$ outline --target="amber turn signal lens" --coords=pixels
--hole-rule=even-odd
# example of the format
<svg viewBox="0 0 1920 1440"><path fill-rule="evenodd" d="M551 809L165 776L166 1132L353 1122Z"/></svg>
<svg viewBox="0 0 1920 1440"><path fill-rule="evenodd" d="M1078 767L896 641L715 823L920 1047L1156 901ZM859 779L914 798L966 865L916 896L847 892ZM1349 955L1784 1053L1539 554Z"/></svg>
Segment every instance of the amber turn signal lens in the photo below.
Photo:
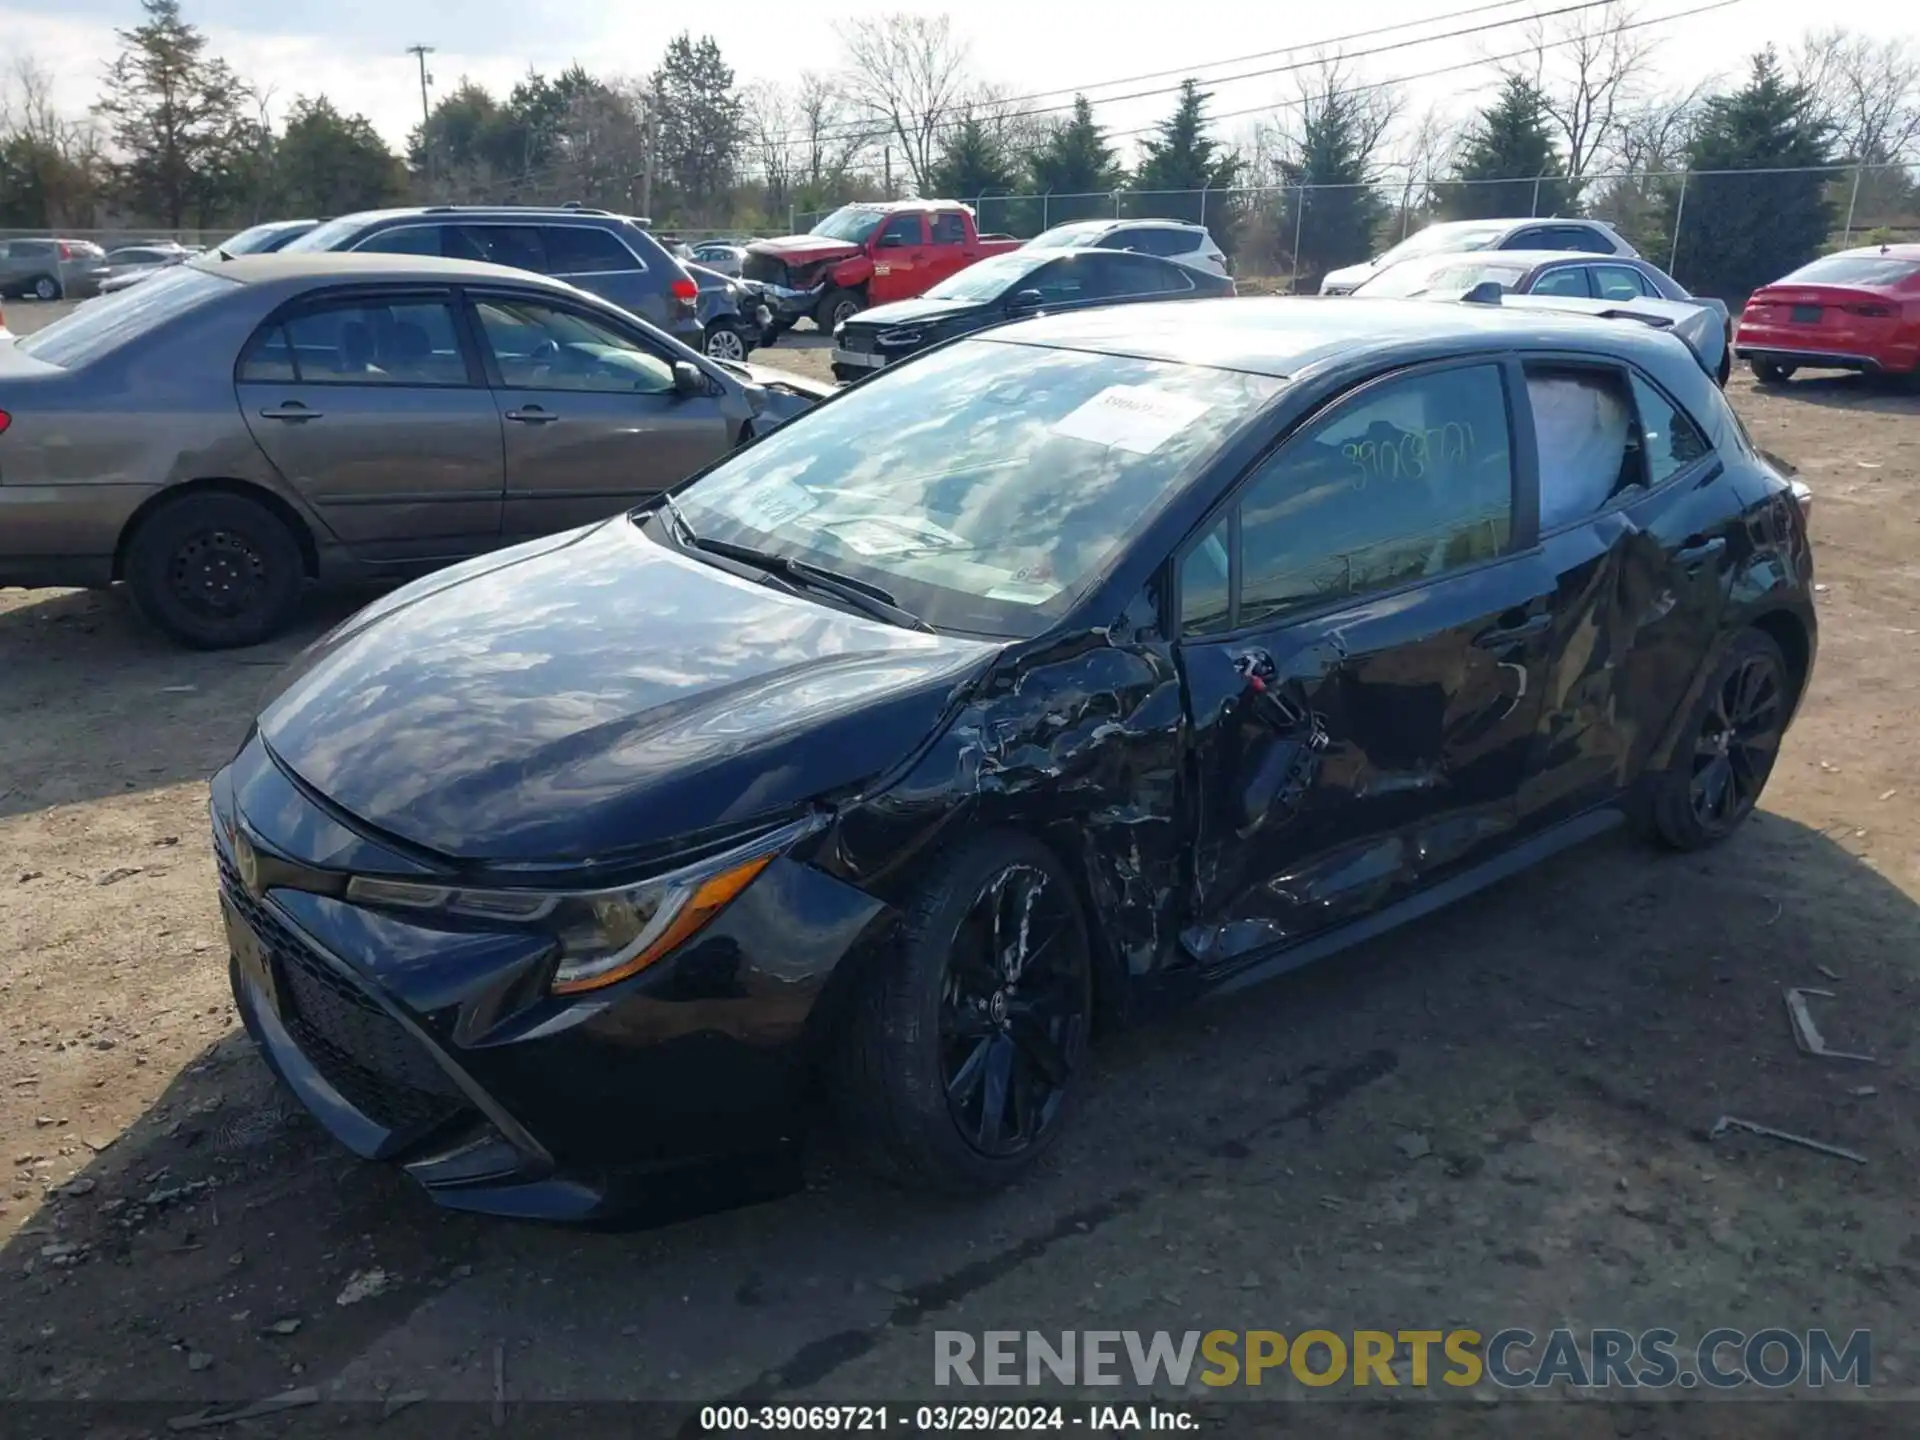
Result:
<svg viewBox="0 0 1920 1440"><path fill-rule="evenodd" d="M605 987L626 979L650 966L689 939L744 890L775 857L773 853L754 858L702 881L679 904L668 924L651 941L624 962L604 972L572 981L555 981L551 991L556 994L576 994Z"/></svg>

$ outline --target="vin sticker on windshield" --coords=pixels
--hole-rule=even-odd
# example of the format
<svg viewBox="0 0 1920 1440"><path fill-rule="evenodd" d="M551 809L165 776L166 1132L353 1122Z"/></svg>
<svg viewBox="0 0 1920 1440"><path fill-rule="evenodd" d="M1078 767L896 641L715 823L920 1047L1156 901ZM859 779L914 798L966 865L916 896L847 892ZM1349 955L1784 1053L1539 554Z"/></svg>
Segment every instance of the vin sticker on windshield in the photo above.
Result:
<svg viewBox="0 0 1920 1440"><path fill-rule="evenodd" d="M1056 422L1051 429L1059 435L1138 454L1150 454L1173 436L1202 417L1210 407L1204 402L1143 386L1116 385L1107 388Z"/></svg>

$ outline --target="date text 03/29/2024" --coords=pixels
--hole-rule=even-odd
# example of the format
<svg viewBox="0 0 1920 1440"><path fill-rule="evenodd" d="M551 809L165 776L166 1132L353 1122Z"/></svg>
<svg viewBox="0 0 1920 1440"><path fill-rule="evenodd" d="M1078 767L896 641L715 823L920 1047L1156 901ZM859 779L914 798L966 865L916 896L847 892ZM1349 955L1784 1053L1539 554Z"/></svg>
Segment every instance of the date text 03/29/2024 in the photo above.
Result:
<svg viewBox="0 0 1920 1440"><path fill-rule="evenodd" d="M701 1434L736 1435L793 1432L1013 1433L1083 1431L1102 1434L1130 1431L1172 1433L1198 1431L1200 1423L1196 1415L1173 1407L1140 1404L908 1405L817 1404L768 1406L722 1405L703 1407L698 1420Z"/></svg>

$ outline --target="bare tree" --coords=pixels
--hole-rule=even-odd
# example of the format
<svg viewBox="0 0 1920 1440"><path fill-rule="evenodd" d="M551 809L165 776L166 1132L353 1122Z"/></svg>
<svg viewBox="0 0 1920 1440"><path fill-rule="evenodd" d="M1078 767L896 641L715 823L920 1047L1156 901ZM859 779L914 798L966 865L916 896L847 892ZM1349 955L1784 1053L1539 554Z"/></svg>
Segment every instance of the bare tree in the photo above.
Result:
<svg viewBox="0 0 1920 1440"><path fill-rule="evenodd" d="M1404 132L1392 148L1388 168L1400 171L1403 177L1399 209L1401 225L1397 239L1405 238L1414 226L1414 217L1431 208L1434 183L1451 169L1462 132L1461 121L1438 103L1430 105Z"/></svg>
<svg viewBox="0 0 1920 1440"><path fill-rule="evenodd" d="M1609 6L1598 10L1584 10L1551 23L1534 20L1527 31L1531 53L1522 60L1504 63L1502 73L1520 75L1535 87L1564 147L1568 181L1576 196L1585 178L1598 167L1618 137L1621 123L1643 97L1657 43L1649 29L1633 29L1637 15L1630 9Z"/></svg>
<svg viewBox="0 0 1920 1440"><path fill-rule="evenodd" d="M855 166L882 132L878 122L860 119L845 86L836 78L805 70L799 76L794 101L798 117L797 136L802 148L802 161L795 167L800 181L813 186L836 182Z"/></svg>
<svg viewBox="0 0 1920 1440"><path fill-rule="evenodd" d="M0 158L0 213L11 216L10 223L22 223L32 211L35 224L91 225L109 172L103 137L91 117L76 121L62 114L53 101L53 74L28 53L14 56L0 78Z"/></svg>
<svg viewBox="0 0 1920 1440"><path fill-rule="evenodd" d="M878 122L888 136L900 145L915 187L924 190L940 149L939 138L968 96L967 45L953 36L949 17L896 13L852 21L839 31L848 54L847 91L860 112Z"/></svg>
<svg viewBox="0 0 1920 1440"><path fill-rule="evenodd" d="M1910 35L1881 39L1836 27L1807 33L1792 52L1790 63L1794 80L1810 89L1818 115L1831 125L1838 153L1847 160L1871 163L1899 163L1920 155L1920 47Z"/></svg>
<svg viewBox="0 0 1920 1440"><path fill-rule="evenodd" d="M807 160L801 108L778 81L764 80L749 85L742 94L750 163L760 171L770 208L779 210L788 204L797 172Z"/></svg>

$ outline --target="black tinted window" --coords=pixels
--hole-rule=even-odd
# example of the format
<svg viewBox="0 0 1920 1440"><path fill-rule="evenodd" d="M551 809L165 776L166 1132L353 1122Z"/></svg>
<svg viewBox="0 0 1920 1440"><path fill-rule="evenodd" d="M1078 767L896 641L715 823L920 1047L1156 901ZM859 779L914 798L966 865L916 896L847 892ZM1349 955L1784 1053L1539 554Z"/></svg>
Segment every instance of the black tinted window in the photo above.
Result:
<svg viewBox="0 0 1920 1440"><path fill-rule="evenodd" d="M1184 558L1180 574L1180 607L1181 633L1187 635L1206 634L1227 628L1229 621L1230 591L1230 527L1228 518L1223 517Z"/></svg>
<svg viewBox="0 0 1920 1440"><path fill-rule="evenodd" d="M1067 257L1041 267L1013 285L1011 293L1016 295L1029 290L1038 291L1045 304L1056 305L1097 298L1111 292L1101 289L1092 277L1085 257Z"/></svg>
<svg viewBox="0 0 1920 1440"><path fill-rule="evenodd" d="M525 225L469 225L458 227L462 256L536 273L551 273L541 227Z"/></svg>
<svg viewBox="0 0 1920 1440"><path fill-rule="evenodd" d="M592 274L635 270L641 268L631 252L611 232L601 227L571 225L544 227L543 238L549 273L556 275Z"/></svg>
<svg viewBox="0 0 1920 1440"><path fill-rule="evenodd" d="M922 243L922 217L916 214L897 216L887 222L881 233L881 245L891 244L914 246Z"/></svg>
<svg viewBox="0 0 1920 1440"><path fill-rule="evenodd" d="M1173 293L1193 289L1192 283L1176 267L1149 257L1129 254L1116 254L1098 257L1103 293L1114 296Z"/></svg>
<svg viewBox="0 0 1920 1440"><path fill-rule="evenodd" d="M468 377L449 306L443 302L411 300L388 304L354 301L318 306L289 318L284 325L298 379L304 383L383 385L465 385Z"/></svg>
<svg viewBox="0 0 1920 1440"><path fill-rule="evenodd" d="M1411 376L1374 385L1298 435L1263 465L1241 500L1240 624L1324 601L1390 587L1498 556L1508 543L1511 523L1511 461L1503 382L1498 367L1485 365Z"/></svg>
<svg viewBox="0 0 1920 1440"><path fill-rule="evenodd" d="M1588 298L1590 294L1584 266L1563 266L1542 272L1535 280L1530 289L1531 294Z"/></svg>
<svg viewBox="0 0 1920 1440"><path fill-rule="evenodd" d="M353 249L358 252L428 256L439 256L443 254L443 227L436 225L409 225L379 231L354 245Z"/></svg>
<svg viewBox="0 0 1920 1440"><path fill-rule="evenodd" d="M1575 225L1549 227L1547 233L1546 248L1558 249L1587 253L1614 253L1614 247L1610 240L1590 226Z"/></svg>
<svg viewBox="0 0 1920 1440"><path fill-rule="evenodd" d="M931 239L933 244L964 244L967 237L964 217L959 212L942 212L932 218Z"/></svg>
<svg viewBox="0 0 1920 1440"><path fill-rule="evenodd" d="M1631 382L1640 430L1640 446L1644 456L1647 482L1656 486L1709 455L1711 447L1692 420L1661 393L1635 375Z"/></svg>
<svg viewBox="0 0 1920 1440"><path fill-rule="evenodd" d="M258 331L241 356L237 377L240 382L263 383L295 383L299 377L292 347L284 327L274 325Z"/></svg>
<svg viewBox="0 0 1920 1440"><path fill-rule="evenodd" d="M1166 227L1145 227L1133 233L1124 248L1160 257L1168 257L1186 254L1196 249L1194 237L1188 232Z"/></svg>

